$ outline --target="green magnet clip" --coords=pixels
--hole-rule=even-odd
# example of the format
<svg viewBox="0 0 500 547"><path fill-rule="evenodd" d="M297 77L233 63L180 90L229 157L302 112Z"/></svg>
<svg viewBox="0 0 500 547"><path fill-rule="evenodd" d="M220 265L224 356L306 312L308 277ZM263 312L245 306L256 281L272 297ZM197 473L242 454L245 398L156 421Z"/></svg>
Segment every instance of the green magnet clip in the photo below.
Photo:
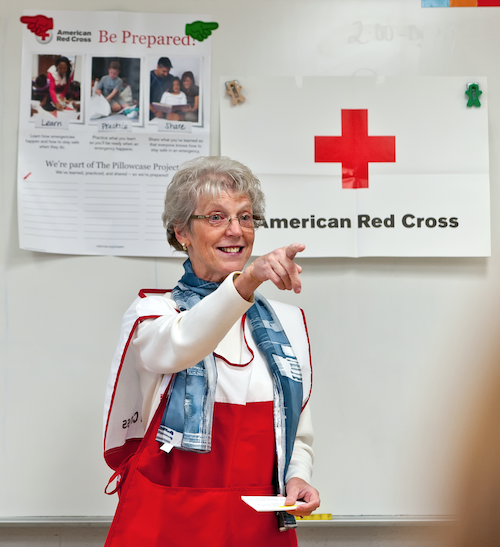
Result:
<svg viewBox="0 0 500 547"><path fill-rule="evenodd" d="M465 93L469 98L466 106L469 107L475 106L476 107L480 107L481 105L479 98L482 93L477 82L467 83L467 90Z"/></svg>

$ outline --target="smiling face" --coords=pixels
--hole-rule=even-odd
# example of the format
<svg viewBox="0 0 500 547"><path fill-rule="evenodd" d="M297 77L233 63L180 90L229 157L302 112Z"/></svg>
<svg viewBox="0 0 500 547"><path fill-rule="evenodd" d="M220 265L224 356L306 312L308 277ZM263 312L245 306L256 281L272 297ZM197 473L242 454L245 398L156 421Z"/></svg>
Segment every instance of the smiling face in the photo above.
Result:
<svg viewBox="0 0 500 547"><path fill-rule="evenodd" d="M186 90L189 90L193 82L191 78L188 76L186 76L182 81L182 83Z"/></svg>
<svg viewBox="0 0 500 547"><path fill-rule="evenodd" d="M178 94L179 93L181 88L180 81L176 80L175 80L172 85L172 92L176 94Z"/></svg>
<svg viewBox="0 0 500 547"><path fill-rule="evenodd" d="M237 219L233 219L227 227L212 227L206 219L193 219L190 231L174 229L178 240L182 244L186 244L194 272L200 278L207 281L220 282L231 273L235 271L242 271L251 254L254 240L254 229L242 228ZM236 194L231 190L227 190L215 199L210 196L202 197L199 202L193 214L200 215L207 215L217 212L224 213L232 217L239 216L245 213L252 214L252 205L247 195Z"/></svg>
<svg viewBox="0 0 500 547"><path fill-rule="evenodd" d="M109 68L108 71L109 77L114 80L115 79L118 77L119 71L119 70L113 68Z"/></svg>
<svg viewBox="0 0 500 547"><path fill-rule="evenodd" d="M69 70L69 68L66 62L65 61L61 61L56 67L57 72L62 76L66 75Z"/></svg>

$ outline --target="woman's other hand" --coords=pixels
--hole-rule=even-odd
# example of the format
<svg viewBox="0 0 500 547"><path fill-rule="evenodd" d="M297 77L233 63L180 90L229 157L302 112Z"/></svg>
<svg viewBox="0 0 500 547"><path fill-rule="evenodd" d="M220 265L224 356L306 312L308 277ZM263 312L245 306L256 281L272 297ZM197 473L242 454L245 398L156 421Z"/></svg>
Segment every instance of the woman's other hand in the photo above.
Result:
<svg viewBox="0 0 500 547"><path fill-rule="evenodd" d="M242 274L235 280L235 286L241 296L247 300L251 297L252 293L263 283L268 280L272 282L281 290L292 290L297 294L301 292L301 283L300 274L302 271L302 267L294 262L296 254L306 249L304 244L295 243L288 246L280 248L258 258L244 270Z"/></svg>
<svg viewBox="0 0 500 547"><path fill-rule="evenodd" d="M302 479L293 476L288 482L286 486L287 495L285 505L293 505L298 500L306 502L295 510L287 511L294 516L308 516L321 505L318 491Z"/></svg>

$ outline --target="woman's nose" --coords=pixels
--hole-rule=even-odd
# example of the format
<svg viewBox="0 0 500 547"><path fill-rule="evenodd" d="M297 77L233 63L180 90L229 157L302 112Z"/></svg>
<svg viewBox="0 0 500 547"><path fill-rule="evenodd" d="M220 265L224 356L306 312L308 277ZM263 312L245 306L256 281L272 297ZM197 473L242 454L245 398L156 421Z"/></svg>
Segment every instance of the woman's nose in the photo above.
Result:
<svg viewBox="0 0 500 547"><path fill-rule="evenodd" d="M242 230L239 222L238 217L231 217L230 220L228 227L227 225L226 233L227 233L234 236L239 236L242 234Z"/></svg>

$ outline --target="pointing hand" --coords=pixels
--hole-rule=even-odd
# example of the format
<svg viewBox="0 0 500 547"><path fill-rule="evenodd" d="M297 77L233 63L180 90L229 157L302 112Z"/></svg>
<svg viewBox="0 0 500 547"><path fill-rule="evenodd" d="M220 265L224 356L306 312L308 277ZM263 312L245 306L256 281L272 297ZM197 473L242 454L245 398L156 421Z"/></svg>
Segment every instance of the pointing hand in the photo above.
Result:
<svg viewBox="0 0 500 547"><path fill-rule="evenodd" d="M23 16L20 18L21 22L26 24L29 30L35 34L36 36L40 36L41 38L45 38L49 36L47 31L53 29L53 19L42 15L38 15L34 16Z"/></svg>
<svg viewBox="0 0 500 547"><path fill-rule="evenodd" d="M186 25L185 34L195 39L195 40L202 41L209 37L211 35L212 31L217 29L219 25L215 22L210 22L197 21Z"/></svg>

